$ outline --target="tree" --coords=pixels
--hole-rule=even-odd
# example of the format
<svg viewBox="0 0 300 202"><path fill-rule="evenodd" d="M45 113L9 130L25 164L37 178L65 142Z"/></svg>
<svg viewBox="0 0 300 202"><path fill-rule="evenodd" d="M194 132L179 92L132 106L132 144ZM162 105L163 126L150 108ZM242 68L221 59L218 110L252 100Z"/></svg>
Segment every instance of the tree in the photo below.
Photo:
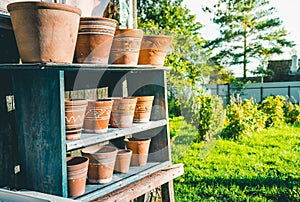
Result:
<svg viewBox="0 0 300 202"><path fill-rule="evenodd" d="M220 37L217 38L206 43L205 47L208 47L216 52L212 58L216 63L224 65L238 65L243 67L243 78L246 79L248 70L248 64L256 59L268 60L273 54L283 54L283 47L294 47L294 43L286 39L287 31L282 26L282 21L277 17L275 17L276 9L269 5L269 0L219 0L212 8L206 7L203 11L214 14L213 22L220 26Z"/></svg>
<svg viewBox="0 0 300 202"><path fill-rule="evenodd" d="M201 76L209 74L210 69L206 63L208 56L208 52L203 49L203 47L205 40L201 37L200 32L202 25L198 22L195 21L195 15L191 14L189 9L182 5L183 0L158 0L154 1L150 0L138 0L138 11L139 27L144 29L145 33L143 34L163 34L172 35L173 38L172 51L168 56L165 65L172 66L174 70L181 74L193 85L197 81L201 79Z"/></svg>

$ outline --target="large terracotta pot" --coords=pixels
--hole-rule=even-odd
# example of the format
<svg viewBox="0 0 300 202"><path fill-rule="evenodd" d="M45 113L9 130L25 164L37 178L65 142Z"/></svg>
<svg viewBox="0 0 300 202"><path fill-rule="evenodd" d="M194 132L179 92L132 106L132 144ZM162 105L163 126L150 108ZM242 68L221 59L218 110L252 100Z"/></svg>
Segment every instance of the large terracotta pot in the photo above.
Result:
<svg viewBox="0 0 300 202"><path fill-rule="evenodd" d="M89 159L86 157L68 157L67 160L67 166L68 186L68 193L69 197L76 197L81 195L84 194L85 190L86 180L88 169L88 165Z"/></svg>
<svg viewBox="0 0 300 202"><path fill-rule="evenodd" d="M80 20L80 24L78 33L78 37L75 51L78 64L79 63L86 63L107 65L108 63L111 47L117 24L117 21L112 19L107 18L95 17L81 17Z"/></svg>
<svg viewBox="0 0 300 202"><path fill-rule="evenodd" d="M127 128L132 126L133 122L134 113L137 100L137 98L133 97L124 97L124 98L117 99L119 98L114 99L114 101L111 114L111 119L110 123L112 127L121 128Z"/></svg>
<svg viewBox="0 0 300 202"><path fill-rule="evenodd" d="M90 162L89 161L88 177L88 181L91 183L96 183L105 184L111 182L117 154L118 149L112 146L92 146L83 149L82 152L83 155L89 158Z"/></svg>
<svg viewBox="0 0 300 202"><path fill-rule="evenodd" d="M108 63L115 64L124 64L137 65L139 54L142 39L143 35L143 31L139 29L118 29L120 30L116 30L116 31L113 42L110 55L110 62Z"/></svg>
<svg viewBox="0 0 300 202"><path fill-rule="evenodd" d="M152 104L154 99L154 96L136 96L137 98L137 103L135 108L134 117L133 123L134 122L138 123L149 122L152 108Z"/></svg>
<svg viewBox="0 0 300 202"><path fill-rule="evenodd" d="M149 148L150 146L151 138L129 138L124 140L126 145L126 148L132 150L132 154L131 165L134 166L142 166L146 165L148 157Z"/></svg>
<svg viewBox="0 0 300 202"><path fill-rule="evenodd" d="M90 101L89 100L85 116L84 123L84 129L86 132L103 133L107 132L112 108L113 100L107 99L98 99L100 100Z"/></svg>
<svg viewBox="0 0 300 202"><path fill-rule="evenodd" d="M73 59L77 36L81 11L80 9L68 5L45 2L31 2L18 2L9 4L7 8L10 14L20 56L23 63L45 62L64 63L72 63Z"/></svg>
<svg viewBox="0 0 300 202"><path fill-rule="evenodd" d="M165 58L169 49L170 49L172 42L172 37L170 36L144 36L141 45L139 56L138 64L161 66L165 65L164 64Z"/></svg>
<svg viewBox="0 0 300 202"><path fill-rule="evenodd" d="M66 134L66 139L69 140L73 140L78 139L80 138L84 120L86 108L87 106L87 100L83 99L65 99L65 114Z"/></svg>

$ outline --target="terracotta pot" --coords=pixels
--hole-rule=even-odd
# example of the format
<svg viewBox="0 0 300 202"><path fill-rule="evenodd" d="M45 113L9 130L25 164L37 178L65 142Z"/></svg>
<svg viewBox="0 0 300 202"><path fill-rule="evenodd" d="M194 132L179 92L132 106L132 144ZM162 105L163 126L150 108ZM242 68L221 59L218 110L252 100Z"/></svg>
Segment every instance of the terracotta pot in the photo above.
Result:
<svg viewBox="0 0 300 202"><path fill-rule="evenodd" d="M165 58L169 49L170 49L172 42L172 37L170 36L144 36L141 45L139 56L138 64L146 64L159 66L163 66L164 64Z"/></svg>
<svg viewBox="0 0 300 202"><path fill-rule="evenodd" d="M91 183L96 183L105 184L111 182L112 180L113 171L116 159L118 149L112 146L92 146L83 149L82 152L83 155L89 158L90 162L89 164L88 175L88 181Z"/></svg>
<svg viewBox="0 0 300 202"><path fill-rule="evenodd" d="M114 172L119 173L127 173L129 170L131 160L132 152L131 150L127 149L119 149L117 154L116 161L114 169Z"/></svg>
<svg viewBox="0 0 300 202"><path fill-rule="evenodd" d="M154 99L154 96L137 96L137 103L135 109L134 115L134 119L133 122L140 123L145 122L149 122L152 108L152 104Z"/></svg>
<svg viewBox="0 0 300 202"><path fill-rule="evenodd" d="M103 133L107 132L108 128L113 101L114 100L106 99L101 99L99 100L93 101L89 101L88 104L85 116L84 125L84 130L87 132L99 133Z"/></svg>
<svg viewBox="0 0 300 202"><path fill-rule="evenodd" d="M117 23L117 21L112 19L107 18L93 17L84 17L80 19L80 24L78 33L78 37L75 51L78 64L79 63L86 63L107 65L108 63L110 51L114 36Z"/></svg>
<svg viewBox="0 0 300 202"><path fill-rule="evenodd" d="M114 37L110 55L110 64L124 64L137 65L139 54L142 39L143 35L143 31L139 29L119 29L118 31L117 29Z"/></svg>
<svg viewBox="0 0 300 202"><path fill-rule="evenodd" d="M23 63L47 62L62 63L72 63L78 31L79 21L81 13L80 9L68 5L45 2L31 2L18 2L9 4L7 8L10 14L20 56Z"/></svg>
<svg viewBox="0 0 300 202"><path fill-rule="evenodd" d="M132 150L132 154L131 165L134 166L142 166L146 165L148 157L149 148L150 146L151 138L129 138L124 140L126 145L126 148Z"/></svg>
<svg viewBox="0 0 300 202"><path fill-rule="evenodd" d="M78 139L80 138L86 110L87 104L87 100L81 99L65 99L65 116L66 132L66 136L67 140L71 140Z"/></svg>
<svg viewBox="0 0 300 202"><path fill-rule="evenodd" d="M137 100L137 98L133 97L124 97L126 98L116 99L115 98L113 105L111 115L111 122L110 122L112 127L122 128L126 128L131 127L133 122L134 112Z"/></svg>
<svg viewBox="0 0 300 202"><path fill-rule="evenodd" d="M68 193L69 197L76 197L81 195L84 194L85 190L86 181L88 169L88 165L89 159L85 157L67 157L67 166L68 186Z"/></svg>

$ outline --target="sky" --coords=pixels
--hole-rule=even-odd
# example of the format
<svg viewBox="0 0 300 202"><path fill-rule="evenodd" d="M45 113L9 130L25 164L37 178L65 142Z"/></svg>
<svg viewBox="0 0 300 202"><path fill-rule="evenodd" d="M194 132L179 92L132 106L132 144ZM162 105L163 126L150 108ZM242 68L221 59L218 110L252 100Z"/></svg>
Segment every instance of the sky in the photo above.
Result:
<svg viewBox="0 0 300 202"><path fill-rule="evenodd" d="M271 5L277 9L277 14L279 18L283 21L283 25L288 32L289 36L286 38L293 41L297 44L294 48L297 51L298 59L300 55L300 0L270 0ZM212 23L210 19L214 17L202 11L202 7L207 6L214 5L212 4L218 0L184 0L184 2L191 11L192 14L196 14L197 21L201 22L204 26L201 32L202 36L207 39L212 39L218 36L218 27ZM272 60L290 59L292 54L291 50L283 50L286 52L282 55L273 57Z"/></svg>

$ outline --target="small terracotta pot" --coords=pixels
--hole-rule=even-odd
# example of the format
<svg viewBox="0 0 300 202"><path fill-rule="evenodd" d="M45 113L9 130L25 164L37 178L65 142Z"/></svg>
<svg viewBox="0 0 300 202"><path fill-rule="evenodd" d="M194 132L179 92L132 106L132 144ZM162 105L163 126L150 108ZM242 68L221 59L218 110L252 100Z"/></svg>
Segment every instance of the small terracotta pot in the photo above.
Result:
<svg viewBox="0 0 300 202"><path fill-rule="evenodd" d="M87 105L87 100L81 99L65 99L65 113L66 135L67 140L70 140L79 139L81 134L83 124Z"/></svg>
<svg viewBox="0 0 300 202"><path fill-rule="evenodd" d="M149 122L152 108L152 104L154 99L154 96L136 96L137 98L137 103L135 109L134 115L134 119L133 122L140 123L145 122Z"/></svg>
<svg viewBox="0 0 300 202"><path fill-rule="evenodd" d="M116 159L118 149L112 146L92 146L83 149L82 152L83 155L89 158L90 162L89 164L88 175L88 181L91 183L96 183L105 184L111 182L112 180L113 171Z"/></svg>
<svg viewBox="0 0 300 202"><path fill-rule="evenodd" d="M23 63L49 62L60 63L72 63L78 31L80 15L81 15L81 10L72 6L61 4L45 2L31 2L20 2L12 3L7 6L8 11L9 11L21 59Z"/></svg>
<svg viewBox="0 0 300 202"><path fill-rule="evenodd" d="M76 197L81 195L84 194L85 190L86 180L88 169L88 165L89 159L85 157L67 157L67 166L68 186L68 193L69 197Z"/></svg>
<svg viewBox="0 0 300 202"><path fill-rule="evenodd" d="M106 99L98 99L100 100L93 101L89 101L88 104L85 116L84 125L84 129L86 132L103 133L107 132L108 128L113 101L114 100Z"/></svg>
<svg viewBox="0 0 300 202"><path fill-rule="evenodd" d="M131 165L134 166L142 166L146 165L148 157L149 148L150 146L151 138L129 138L124 140L126 145L126 148L132 150L132 154Z"/></svg>
<svg viewBox="0 0 300 202"><path fill-rule="evenodd" d="M164 64L165 58L169 49L170 49L172 42L172 37L170 36L144 36L141 45L139 56L138 64L146 64L159 66L163 66Z"/></svg>
<svg viewBox="0 0 300 202"><path fill-rule="evenodd" d="M132 152L131 150L127 149L119 149L117 154L116 161L114 169L114 172L119 173L127 173L129 170L131 160Z"/></svg>
<svg viewBox="0 0 300 202"><path fill-rule="evenodd" d="M110 58L110 64L124 64L137 65L139 54L142 39L143 35L143 31L139 29L118 29L120 30L116 30L116 31L111 49Z"/></svg>
<svg viewBox="0 0 300 202"><path fill-rule="evenodd" d="M78 64L79 63L83 63L98 64L107 65L108 63L110 51L117 24L117 21L112 19L107 18L95 17L81 17L80 20L80 24L78 33L78 37L75 51Z"/></svg>
<svg viewBox="0 0 300 202"><path fill-rule="evenodd" d="M133 97L123 97L125 98L115 99L114 100L114 101L111 114L111 122L110 122L112 127L121 128L125 128L132 127L133 120L135 107L136 106L137 98Z"/></svg>

